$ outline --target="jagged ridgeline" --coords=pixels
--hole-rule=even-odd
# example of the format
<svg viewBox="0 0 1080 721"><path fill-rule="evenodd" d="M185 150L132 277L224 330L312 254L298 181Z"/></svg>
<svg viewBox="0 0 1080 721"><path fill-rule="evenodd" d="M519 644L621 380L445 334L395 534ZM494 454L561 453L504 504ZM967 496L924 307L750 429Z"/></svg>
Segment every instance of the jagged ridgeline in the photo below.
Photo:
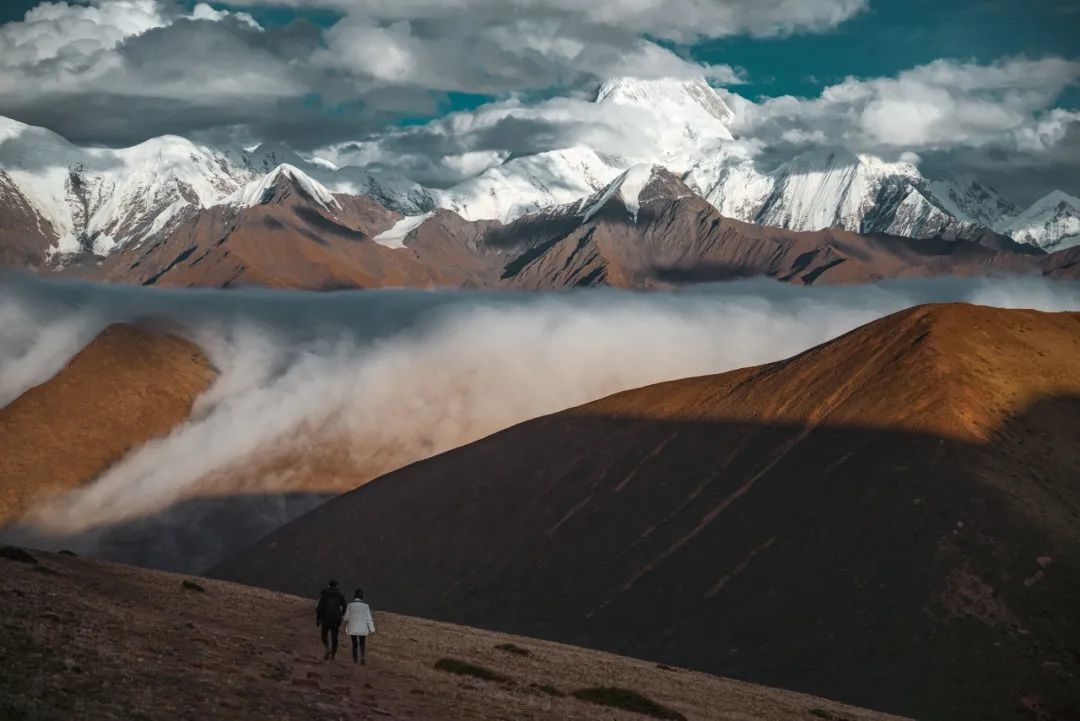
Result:
<svg viewBox="0 0 1080 721"><path fill-rule="evenodd" d="M189 225L229 215L264 199L264 192L285 174L330 211L336 198L362 196L393 215L415 217L443 207L468 220L510 222L530 213L545 212L600 192L629 168L642 164L663 166L727 218L791 230L814 231L824 228L924 239L967 240L998 248L1012 246L1008 239L1047 250L1063 249L1080 240L1080 200L1056 191L1022 210L979 180L930 180L909 163L884 161L870 155L824 150L802 153L772 167L762 166L730 132L734 114L720 92L701 81L641 80L621 78L602 85L595 103L639 111L649 141L617 157L582 145L510 158L448 188L428 188L405 178L303 156L278 143L250 148L214 147L167 135L123 149L80 148L51 131L0 118L0 264L44 268L70 264L73 256L109 257L121 252L145 254ZM388 219L372 224L342 223L351 229L375 236L394 224Z"/></svg>

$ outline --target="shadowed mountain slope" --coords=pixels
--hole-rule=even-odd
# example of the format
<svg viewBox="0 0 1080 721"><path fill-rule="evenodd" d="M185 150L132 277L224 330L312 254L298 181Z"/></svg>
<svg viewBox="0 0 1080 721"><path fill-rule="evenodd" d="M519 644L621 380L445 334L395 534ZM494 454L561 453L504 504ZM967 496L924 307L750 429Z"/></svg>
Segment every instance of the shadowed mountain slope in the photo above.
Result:
<svg viewBox="0 0 1080 721"><path fill-rule="evenodd" d="M300 598L249 587L36 552L22 563L0 554L0 663L0 717L7 719L251 719L281 721L289 719L395 719L421 721L572 718L587 721L641 721L649 717L587 702L569 695L577 689L600 686L627 688L671 711L667 718L811 721L816 718L881 721L899 718L785 690L767 688L591 650L384 613L375 594L370 594L377 632L368 642L367 665L357 666L350 660L347 638L335 661L324 662L316 628L312 625L316 588ZM434 668L438 661L448 658L500 676L486 680Z"/></svg>
<svg viewBox="0 0 1080 721"><path fill-rule="evenodd" d="M54 378L29 390L0 410L0 525L26 510L31 503L79 487L93 479L130 450L157 436L164 435L187 418L195 400L211 383L216 373L198 346L178 337L126 324L110 325L79 353Z"/></svg>
<svg viewBox="0 0 1080 721"><path fill-rule="evenodd" d="M584 645L819 694L921 718L1064 719L1076 717L1080 695L1080 527L1080 443L1080 314L941 305L918 307L884 318L784 362L630 391L521 425L378 479L303 516L216 569L214 575L284 590L306 590L328 573L355 572L394 610Z"/></svg>
<svg viewBox="0 0 1080 721"><path fill-rule="evenodd" d="M843 230L793 231L747 223L725 217L665 169L653 166L639 192L631 201L608 189L558 212L525 216L514 223L487 233L488 243L516 249L502 274L503 284L535 290L590 285L642 288L664 287L753 276L766 276L797 284L870 282L882 278L1001 273L1037 273L1041 256L1005 240L1006 252L997 252L974 242L936 239L923 240L882 235L863 235Z"/></svg>

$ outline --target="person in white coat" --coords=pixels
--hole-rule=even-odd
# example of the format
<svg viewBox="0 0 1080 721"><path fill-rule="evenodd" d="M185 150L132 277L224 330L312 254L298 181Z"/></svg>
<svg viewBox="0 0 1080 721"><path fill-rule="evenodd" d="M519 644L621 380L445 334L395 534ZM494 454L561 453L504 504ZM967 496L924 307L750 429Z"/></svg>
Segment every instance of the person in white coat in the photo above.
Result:
<svg viewBox="0 0 1080 721"><path fill-rule="evenodd" d="M343 618L346 634L351 638L352 648L352 656L355 663L366 664L366 637L376 632L370 607L363 600L363 592L361 588L356 588L353 600L348 604Z"/></svg>

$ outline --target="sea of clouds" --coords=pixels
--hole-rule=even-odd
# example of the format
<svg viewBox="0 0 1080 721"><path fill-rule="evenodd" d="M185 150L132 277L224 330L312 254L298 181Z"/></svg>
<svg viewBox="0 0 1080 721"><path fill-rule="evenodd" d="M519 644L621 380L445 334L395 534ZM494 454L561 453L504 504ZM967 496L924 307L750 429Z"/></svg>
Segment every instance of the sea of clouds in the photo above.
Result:
<svg viewBox="0 0 1080 721"><path fill-rule="evenodd" d="M89 486L37 510L13 533L32 536L38 544L67 545L114 558L197 571L330 496L382 473L479 438L516 423L623 390L664 380L720 372L788 357L891 312L926 302L955 301L1046 310L1080 310L1080 284L1029 279L952 279L897 281L862 286L798 287L762 279L711 285L675 292L633 292L599 289L554 293L389 290L318 293L272 290L168 290L45 280L23 275L0 276L0 407L50 377L107 325L117 322L147 322L187 337L202 347L220 373L215 383L198 401L188 423L130 453ZM310 468L302 468L307 486L290 497L290 468L276 468L272 475L230 474L228 470L252 466L251 460L284 454L299 463L329 441L344 452L346 472L312 489ZM230 490L251 499L240 531L219 508L191 501L194 488L215 474L243 485Z"/></svg>

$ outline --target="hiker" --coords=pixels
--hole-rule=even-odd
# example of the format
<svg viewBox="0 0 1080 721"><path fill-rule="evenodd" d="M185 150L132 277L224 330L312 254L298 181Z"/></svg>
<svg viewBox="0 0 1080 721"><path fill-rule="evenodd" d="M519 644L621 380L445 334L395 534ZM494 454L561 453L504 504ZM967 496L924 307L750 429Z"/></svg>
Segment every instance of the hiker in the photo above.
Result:
<svg viewBox="0 0 1080 721"><path fill-rule="evenodd" d="M316 610L316 624L321 630L321 639L325 649L324 660L334 659L337 650L339 630L346 604L344 595L339 591L337 580L330 580L327 587L321 591Z"/></svg>
<svg viewBox="0 0 1080 721"><path fill-rule="evenodd" d="M356 588L353 600L349 603L344 616L346 634L350 636L354 663L358 662L362 665L366 665L366 637L375 632L375 628L370 608L363 600L363 592L362 588Z"/></svg>

